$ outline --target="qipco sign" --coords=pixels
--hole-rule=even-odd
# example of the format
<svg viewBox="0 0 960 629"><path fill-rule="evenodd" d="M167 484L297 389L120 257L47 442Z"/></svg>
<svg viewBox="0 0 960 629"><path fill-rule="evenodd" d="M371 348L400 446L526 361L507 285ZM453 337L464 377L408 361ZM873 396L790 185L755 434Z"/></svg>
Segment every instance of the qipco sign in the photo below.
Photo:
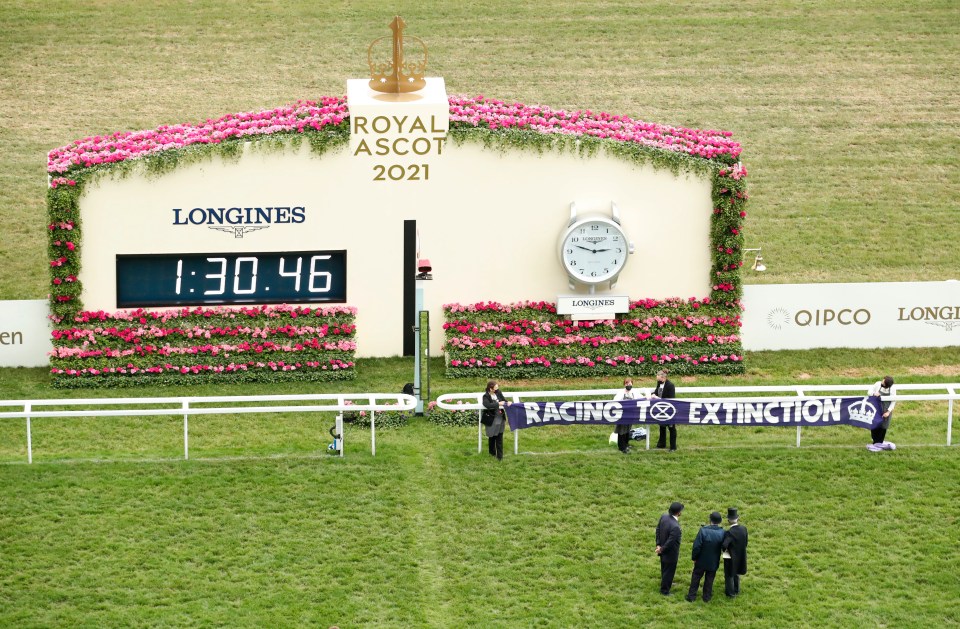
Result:
<svg viewBox="0 0 960 629"><path fill-rule="evenodd" d="M826 308L825 309L801 310L797 311L793 318L795 323L800 327L838 325L844 326L855 325L867 325L871 319L871 312L865 308L845 308L837 310Z"/></svg>
<svg viewBox="0 0 960 629"><path fill-rule="evenodd" d="M744 349L752 351L790 349L835 348L928 347L960 346L960 281L928 282L773 285L747 285L744 291L742 325Z"/></svg>

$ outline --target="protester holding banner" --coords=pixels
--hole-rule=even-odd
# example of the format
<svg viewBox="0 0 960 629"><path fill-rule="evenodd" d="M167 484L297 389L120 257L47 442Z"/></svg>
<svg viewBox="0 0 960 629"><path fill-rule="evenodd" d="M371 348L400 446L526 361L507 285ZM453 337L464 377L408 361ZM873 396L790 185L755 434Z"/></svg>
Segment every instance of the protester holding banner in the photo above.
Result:
<svg viewBox="0 0 960 629"><path fill-rule="evenodd" d="M725 592L726 596L730 598L736 597L740 591L740 576L747 574L747 550L748 536L746 527L739 523L739 517L737 508L729 508L727 517L730 527L726 532L721 545L724 562Z"/></svg>
<svg viewBox="0 0 960 629"><path fill-rule="evenodd" d="M669 597L678 561L682 532L679 523L679 519L684 506L679 502L673 502L670 506L668 512L661 516L655 531L656 546L655 551L660 558L661 566L661 574L660 593Z"/></svg>
<svg viewBox="0 0 960 629"><path fill-rule="evenodd" d="M885 438L896 402L891 400L880 402L883 421L876 427L871 430L872 443L867 448L872 451L892 450L896 448L895 444L885 441ZM871 396L890 396L894 380L891 376L887 375L880 381L874 384L869 394Z"/></svg>
<svg viewBox="0 0 960 629"><path fill-rule="evenodd" d="M709 517L711 523L700 528L694 542L692 552L692 559L694 563L689 591L685 600L692 602L696 601L701 579L704 578L703 595L703 601L708 602L712 599L714 579L720 564L721 546L726 533L720 525L722 517L719 512L713 511Z"/></svg>
<svg viewBox="0 0 960 629"><path fill-rule="evenodd" d="M632 427L630 424L617 424L614 431L617 436L618 450L624 454L628 454L631 449L629 445L630 439L630 431ZM615 401L630 400L636 399L633 390L632 378L627 377L623 380L624 389L616 394L614 398Z"/></svg>
<svg viewBox="0 0 960 629"><path fill-rule="evenodd" d="M656 385L654 391L651 395L651 398L656 398L671 399L675 397L675 387L673 383L667 379L667 371L659 370L656 376ZM659 437L655 448L662 449L666 447L666 435L669 430L670 448L671 451L676 451L677 447L677 430L675 425L672 424L668 426L661 425L659 428Z"/></svg>
<svg viewBox="0 0 960 629"><path fill-rule="evenodd" d="M481 422L486 428L486 434L488 438L488 450L490 455L502 461L503 455L503 436L506 422L504 408L509 405L500 391L498 383L492 380L487 383L486 390L482 397L483 410L481 416Z"/></svg>

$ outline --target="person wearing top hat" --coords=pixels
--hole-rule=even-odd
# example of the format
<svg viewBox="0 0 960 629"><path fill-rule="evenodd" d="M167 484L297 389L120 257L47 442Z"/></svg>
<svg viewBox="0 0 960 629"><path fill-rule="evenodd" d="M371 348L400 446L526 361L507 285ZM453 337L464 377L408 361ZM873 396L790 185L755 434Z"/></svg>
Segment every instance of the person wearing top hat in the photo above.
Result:
<svg viewBox="0 0 960 629"><path fill-rule="evenodd" d="M654 390L650 395L650 399L670 399L675 398L675 385L667 379L667 371L659 370L656 376L656 384ZM666 442L667 434L669 431L669 447L670 451L676 451L677 447L677 430L676 426L672 424L668 426L664 425L659 426L659 437L655 448L662 449L666 447Z"/></svg>
<svg viewBox="0 0 960 629"><path fill-rule="evenodd" d="M678 502L673 502L670 506L668 512L661 516L656 529L655 536L656 544L655 553L660 556L661 568L661 574L660 593L669 597L679 557L680 542L682 533L679 523L679 519L684 506Z"/></svg>
<svg viewBox="0 0 960 629"><path fill-rule="evenodd" d="M693 544L692 557L694 564L689 591L685 600L692 602L696 600L701 578L704 577L703 602L709 602L713 594L713 584L720 563L721 547L725 534L724 530L720 525L722 518L721 514L715 511L709 515L710 523L700 528Z"/></svg>
<svg viewBox="0 0 960 629"><path fill-rule="evenodd" d="M740 591L740 576L747 574L747 553L748 535L746 527L739 523L739 517L737 508L729 508L727 517L730 528L726 531L721 545L724 561L725 592L727 596L732 598L738 595Z"/></svg>

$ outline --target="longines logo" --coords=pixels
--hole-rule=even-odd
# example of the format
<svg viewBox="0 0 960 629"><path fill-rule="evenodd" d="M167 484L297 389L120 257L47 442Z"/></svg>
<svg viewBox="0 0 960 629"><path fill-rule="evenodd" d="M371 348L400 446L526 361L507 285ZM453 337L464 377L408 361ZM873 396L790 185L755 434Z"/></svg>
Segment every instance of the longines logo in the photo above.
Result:
<svg viewBox="0 0 960 629"><path fill-rule="evenodd" d="M606 237L584 237L583 240L591 244L597 244L606 240Z"/></svg>
<svg viewBox="0 0 960 629"><path fill-rule="evenodd" d="M300 224L306 221L306 211L304 206L275 206L271 207L245 207L193 208L188 211L181 208L172 208L174 226L205 226L211 229L233 234L235 238L243 238L245 234L264 229L276 224Z"/></svg>
<svg viewBox="0 0 960 629"><path fill-rule="evenodd" d="M950 332L955 328L960 328L960 306L918 307L909 308L903 307L898 308L898 321L920 321L927 324L942 327L946 332Z"/></svg>
<svg viewBox="0 0 960 629"><path fill-rule="evenodd" d="M244 234L254 231L268 228L265 226L246 226L224 227L216 227L210 226L209 229L221 231L234 234L234 238L243 238Z"/></svg>
<svg viewBox="0 0 960 629"><path fill-rule="evenodd" d="M581 299L573 300L571 304L574 307L580 307L592 310L597 310L603 308L608 308L612 306L616 306L617 301L614 299L603 299L599 298L597 299Z"/></svg>
<svg viewBox="0 0 960 629"><path fill-rule="evenodd" d="M948 332L952 331L956 327L960 327L960 321L924 321L924 323L941 327Z"/></svg>

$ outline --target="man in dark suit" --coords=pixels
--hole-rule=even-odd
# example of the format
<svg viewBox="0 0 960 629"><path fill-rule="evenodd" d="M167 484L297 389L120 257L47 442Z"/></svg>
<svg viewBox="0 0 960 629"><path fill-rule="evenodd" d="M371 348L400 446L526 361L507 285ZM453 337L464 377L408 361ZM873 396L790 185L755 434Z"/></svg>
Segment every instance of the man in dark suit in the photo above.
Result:
<svg viewBox="0 0 960 629"><path fill-rule="evenodd" d="M714 580L720 563L721 547L725 532L720 525L722 518L721 514L716 511L710 514L710 525L702 526L698 533L693 544L692 557L694 564L689 591L686 600L692 602L696 600L701 578L704 577L703 600L708 603L712 597Z"/></svg>
<svg viewBox="0 0 960 629"><path fill-rule="evenodd" d="M655 553L660 556L661 566L661 576L660 593L666 596L670 595L673 579L678 561L681 537L681 528L679 524L679 517L684 507L680 502L674 502L669 506L669 511L661 516L657 526L655 535L656 541Z"/></svg>
<svg viewBox="0 0 960 629"><path fill-rule="evenodd" d="M651 395L651 398L657 398L670 399L675 398L675 387L673 383L667 379L667 372L664 370L659 370L656 376L656 385L654 391ZM666 439L667 433L669 430L670 446L670 450L674 452L677 448L677 431L676 426L672 424L668 426L662 425L659 428L659 437L655 448L662 449L666 447Z"/></svg>
<svg viewBox="0 0 960 629"><path fill-rule="evenodd" d="M732 598L738 595L740 590L740 576L747 574L747 550L748 536L746 527L740 524L737 508L729 508L727 517L730 527L726 532L721 546L724 559L725 592L728 597Z"/></svg>

